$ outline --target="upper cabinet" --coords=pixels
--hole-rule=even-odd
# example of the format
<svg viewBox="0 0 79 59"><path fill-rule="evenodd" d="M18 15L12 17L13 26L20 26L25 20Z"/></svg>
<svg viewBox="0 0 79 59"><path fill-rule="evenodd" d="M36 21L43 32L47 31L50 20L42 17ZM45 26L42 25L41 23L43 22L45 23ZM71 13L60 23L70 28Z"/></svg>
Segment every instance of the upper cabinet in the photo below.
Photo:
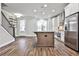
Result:
<svg viewBox="0 0 79 59"><path fill-rule="evenodd" d="M65 8L65 17L66 17L74 13L79 12L79 3L72 3L68 4Z"/></svg>

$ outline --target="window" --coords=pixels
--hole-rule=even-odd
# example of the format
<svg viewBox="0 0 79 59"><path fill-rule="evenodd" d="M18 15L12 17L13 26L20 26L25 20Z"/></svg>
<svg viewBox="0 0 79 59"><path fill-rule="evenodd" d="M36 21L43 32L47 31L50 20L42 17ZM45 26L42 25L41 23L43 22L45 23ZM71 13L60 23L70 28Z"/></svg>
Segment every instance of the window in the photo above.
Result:
<svg viewBox="0 0 79 59"><path fill-rule="evenodd" d="M20 31L25 31L25 20L20 20Z"/></svg>
<svg viewBox="0 0 79 59"><path fill-rule="evenodd" d="M46 31L47 29L47 21L45 20L39 20L37 23L37 25L38 29L36 30L41 31Z"/></svg>

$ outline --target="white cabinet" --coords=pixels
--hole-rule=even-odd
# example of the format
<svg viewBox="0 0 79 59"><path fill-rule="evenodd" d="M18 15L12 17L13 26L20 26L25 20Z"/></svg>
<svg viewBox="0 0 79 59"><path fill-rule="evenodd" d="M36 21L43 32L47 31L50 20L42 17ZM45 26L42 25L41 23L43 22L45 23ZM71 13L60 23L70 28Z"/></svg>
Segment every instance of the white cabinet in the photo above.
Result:
<svg viewBox="0 0 79 59"><path fill-rule="evenodd" d="M79 3L72 3L68 5L65 7L65 17L66 17L74 13L79 12Z"/></svg>

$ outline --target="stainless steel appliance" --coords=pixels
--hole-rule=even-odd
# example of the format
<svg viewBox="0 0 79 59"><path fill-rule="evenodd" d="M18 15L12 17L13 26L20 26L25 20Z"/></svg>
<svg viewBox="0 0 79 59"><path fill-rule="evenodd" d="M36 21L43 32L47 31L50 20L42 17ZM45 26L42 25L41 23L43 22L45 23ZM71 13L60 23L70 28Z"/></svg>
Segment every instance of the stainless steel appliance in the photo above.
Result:
<svg viewBox="0 0 79 59"><path fill-rule="evenodd" d="M78 37L79 31L79 13L76 13L71 15L67 17L66 16L65 23L65 45L66 45L71 48L77 51L79 51L79 35Z"/></svg>

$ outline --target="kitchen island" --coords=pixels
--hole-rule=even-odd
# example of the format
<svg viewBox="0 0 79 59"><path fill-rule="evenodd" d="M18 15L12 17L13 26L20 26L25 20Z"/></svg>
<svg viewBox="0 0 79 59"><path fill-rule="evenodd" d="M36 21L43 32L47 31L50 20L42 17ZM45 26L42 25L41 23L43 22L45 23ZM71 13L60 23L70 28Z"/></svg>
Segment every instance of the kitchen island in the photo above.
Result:
<svg viewBox="0 0 79 59"><path fill-rule="evenodd" d="M37 32L33 32L36 34L37 38L37 42L36 46L49 47L54 47L54 32L46 31L35 31Z"/></svg>

